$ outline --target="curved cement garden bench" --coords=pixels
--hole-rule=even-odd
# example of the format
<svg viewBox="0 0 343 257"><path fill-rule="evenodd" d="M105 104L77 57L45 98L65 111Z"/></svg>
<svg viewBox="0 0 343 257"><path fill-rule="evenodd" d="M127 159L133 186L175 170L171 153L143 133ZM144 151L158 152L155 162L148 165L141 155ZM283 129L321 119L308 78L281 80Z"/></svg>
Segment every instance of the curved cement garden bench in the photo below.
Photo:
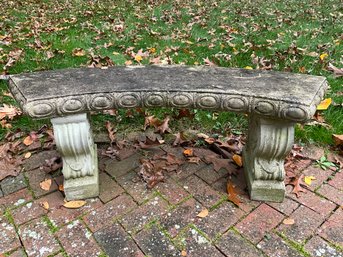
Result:
<svg viewBox="0 0 343 257"><path fill-rule="evenodd" d="M255 200L282 201L285 193L284 178L284 159L291 149L294 138L294 123L304 123L312 117L324 94L327 84L325 77L278 72L210 67L168 66L137 66L135 67L114 67L106 69L95 69L83 68L46 71L14 75L10 76L9 85L11 91L25 113L34 119L51 118L54 130L57 147L62 156L63 162L64 188L67 199L80 199L97 196L99 192L96 146L93 140L86 112L115 108L154 107L172 107L236 112L249 114L249 125L248 140L243 152L244 168L251 198Z"/></svg>

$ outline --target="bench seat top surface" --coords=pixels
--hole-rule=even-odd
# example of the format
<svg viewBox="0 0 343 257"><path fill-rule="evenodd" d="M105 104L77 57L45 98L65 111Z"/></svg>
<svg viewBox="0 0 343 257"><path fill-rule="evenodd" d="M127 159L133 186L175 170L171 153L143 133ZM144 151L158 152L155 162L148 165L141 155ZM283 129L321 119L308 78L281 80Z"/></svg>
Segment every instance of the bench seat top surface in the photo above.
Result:
<svg viewBox="0 0 343 257"><path fill-rule="evenodd" d="M215 67L169 66L118 66L105 69L83 68L66 69L19 74L10 76L10 89L22 107L30 116L38 118L42 117L61 116L70 113L82 112L80 105L85 105L83 109L91 110L141 106L145 107L164 106L187 107L209 109L220 109L247 113L252 112L252 108L256 107L253 102L264 102L260 108L263 116L270 109L280 108L280 104L296 107L303 107L307 117L314 105L318 104L324 93L327 83L324 77L290 73ZM61 106L68 102L70 106L71 97L74 99L74 107L66 108L64 113ZM41 110L33 110L39 103L43 104ZM106 103L107 99L114 104ZM76 104L78 98L81 102ZM93 104L88 101L98 102ZM299 116L296 120L302 120Z"/></svg>

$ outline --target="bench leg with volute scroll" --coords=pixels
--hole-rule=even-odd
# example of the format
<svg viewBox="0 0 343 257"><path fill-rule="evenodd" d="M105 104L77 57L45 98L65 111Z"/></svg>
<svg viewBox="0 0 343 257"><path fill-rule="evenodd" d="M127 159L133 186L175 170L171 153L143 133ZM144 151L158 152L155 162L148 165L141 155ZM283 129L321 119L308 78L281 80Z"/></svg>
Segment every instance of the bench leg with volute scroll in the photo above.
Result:
<svg viewBox="0 0 343 257"><path fill-rule="evenodd" d="M64 190L67 200L83 199L98 196L99 192L98 163L96 147L94 143L89 121L87 114L78 114L50 119L53 125L55 139L57 148L62 156L63 164L62 172L64 176Z"/></svg>
<svg viewBox="0 0 343 257"><path fill-rule="evenodd" d="M277 119L270 119L251 114L249 120L249 125L248 140L243 152L244 168L245 176L247 180L248 187L250 194L252 200L260 200L282 202L285 195L285 189L284 180L285 174L284 165L284 161L291 149L294 141L294 123L288 121Z"/></svg>

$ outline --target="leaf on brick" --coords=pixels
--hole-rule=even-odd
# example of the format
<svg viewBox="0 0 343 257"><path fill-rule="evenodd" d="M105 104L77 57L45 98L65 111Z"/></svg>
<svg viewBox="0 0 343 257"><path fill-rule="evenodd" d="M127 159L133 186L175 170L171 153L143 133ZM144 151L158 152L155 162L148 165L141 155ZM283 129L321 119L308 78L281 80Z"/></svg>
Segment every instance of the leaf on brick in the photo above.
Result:
<svg viewBox="0 0 343 257"><path fill-rule="evenodd" d="M183 153L186 157L190 157L193 156L193 149L185 149L183 152Z"/></svg>
<svg viewBox="0 0 343 257"><path fill-rule="evenodd" d="M45 210L49 210L50 207L48 202L46 201L42 202L40 204L41 208L42 206Z"/></svg>
<svg viewBox="0 0 343 257"><path fill-rule="evenodd" d="M194 156L193 157L189 157L187 161L190 163L194 163L199 164L199 162L202 160L198 157Z"/></svg>
<svg viewBox="0 0 343 257"><path fill-rule="evenodd" d="M237 206L239 206L241 202L231 181L229 180L227 184L227 190L228 196L228 200L235 204Z"/></svg>
<svg viewBox="0 0 343 257"><path fill-rule="evenodd" d="M41 190L42 189L46 191L49 191L51 187L52 181L51 179L47 179L45 180L41 182L40 183Z"/></svg>
<svg viewBox="0 0 343 257"><path fill-rule="evenodd" d="M291 218L288 218L284 219L282 223L286 225L293 225L295 222L295 220Z"/></svg>
<svg viewBox="0 0 343 257"><path fill-rule="evenodd" d="M307 185L311 185L312 184L312 180L316 180L317 179L313 176L306 176L304 177L304 181Z"/></svg>
<svg viewBox="0 0 343 257"><path fill-rule="evenodd" d="M232 157L233 161L240 167L244 166L243 165L242 161L242 157L236 154L235 153Z"/></svg>
<svg viewBox="0 0 343 257"><path fill-rule="evenodd" d="M306 183L303 182L304 174L302 174L299 176L291 177L288 182L285 183L288 185L292 185L293 187L292 193L294 193L298 199L300 197L300 193L302 192L306 193L307 192L303 187L307 188L307 187Z"/></svg>
<svg viewBox="0 0 343 257"><path fill-rule="evenodd" d="M86 203L86 201L80 200L76 200L74 201L69 201L64 203L63 205L65 208L72 209L77 209L85 205Z"/></svg>
<svg viewBox="0 0 343 257"><path fill-rule="evenodd" d="M208 216L209 212L208 209L204 208L206 209L203 209L199 214L198 212L197 217L204 218L207 216Z"/></svg>

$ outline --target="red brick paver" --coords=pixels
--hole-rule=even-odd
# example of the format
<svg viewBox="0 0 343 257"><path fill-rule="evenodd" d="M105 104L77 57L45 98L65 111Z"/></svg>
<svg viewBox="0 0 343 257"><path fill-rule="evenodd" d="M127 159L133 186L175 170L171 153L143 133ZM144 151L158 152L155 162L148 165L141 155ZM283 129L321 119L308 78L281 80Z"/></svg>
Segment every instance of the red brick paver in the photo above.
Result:
<svg viewBox="0 0 343 257"><path fill-rule="evenodd" d="M230 230L225 234L215 243L218 248L228 257L262 257L263 255L257 248L241 236Z"/></svg>
<svg viewBox="0 0 343 257"><path fill-rule="evenodd" d="M256 246L260 249L266 254L269 256L275 256L296 257L300 257L304 256L288 245L286 243L283 239L278 236L274 234L271 234L269 238L265 238Z"/></svg>
<svg viewBox="0 0 343 257"><path fill-rule="evenodd" d="M277 230L283 233L289 238L294 241L301 243L314 234L316 230L324 220L322 216L314 211L304 206L300 206L299 208L290 215L290 218L294 220L294 224L281 224Z"/></svg>
<svg viewBox="0 0 343 257"><path fill-rule="evenodd" d="M5 254L5 253L15 249L21 245L19 238L16 233L15 228L12 224L10 224L8 220L4 217L0 217L0 254Z"/></svg>
<svg viewBox="0 0 343 257"><path fill-rule="evenodd" d="M343 257L343 251L340 252L340 251L329 245L330 244L318 236L315 236L309 240L306 244L304 248L305 250L311 254L311 256L326 257Z"/></svg>
<svg viewBox="0 0 343 257"><path fill-rule="evenodd" d="M260 241L264 236L264 235L270 231L280 223L284 217L282 214L266 204L262 204L258 207L239 223L235 226L241 234L242 234L253 242L256 243Z"/></svg>
<svg viewBox="0 0 343 257"><path fill-rule="evenodd" d="M97 257L100 255L101 251L100 247L96 243L92 236L91 232L87 230L85 226L78 220L76 220L61 229L57 234L58 237L63 247L67 253L71 257Z"/></svg>
<svg viewBox="0 0 343 257"><path fill-rule="evenodd" d="M322 195L331 201L337 204L338 205L343 205L343 191L339 190L332 186L328 184L326 184L322 186L316 191L321 195Z"/></svg>
<svg viewBox="0 0 343 257"><path fill-rule="evenodd" d="M342 208L338 208L335 212L320 228L318 232L320 232L318 234L322 237L332 242L342 246L343 244L343 232L342 234L343 228L343 212Z"/></svg>
<svg viewBox="0 0 343 257"><path fill-rule="evenodd" d="M135 203L128 195L124 194L120 196L107 203L101 207L97 209L92 211L83 218L88 227L94 232L107 225L111 223L122 215L126 213L137 205Z"/></svg>
<svg viewBox="0 0 343 257"><path fill-rule="evenodd" d="M57 241L55 237L51 233L47 223L40 218L23 225L19 227L19 234L25 248L26 252L28 256L37 257L45 257L56 253L60 250L60 246Z"/></svg>

